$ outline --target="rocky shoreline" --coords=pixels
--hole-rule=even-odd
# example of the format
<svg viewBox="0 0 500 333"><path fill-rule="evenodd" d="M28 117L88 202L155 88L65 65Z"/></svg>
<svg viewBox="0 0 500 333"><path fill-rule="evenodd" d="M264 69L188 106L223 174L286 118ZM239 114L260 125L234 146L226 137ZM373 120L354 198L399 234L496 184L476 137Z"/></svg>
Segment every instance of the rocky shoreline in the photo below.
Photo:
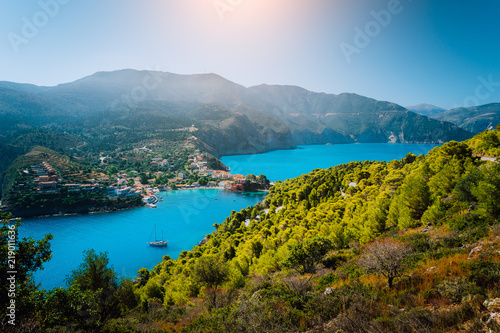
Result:
<svg viewBox="0 0 500 333"><path fill-rule="evenodd" d="M29 218L53 216L61 216L85 214L100 213L110 212L130 209L145 206L142 202L140 203L123 203L115 205L95 206L62 207L45 208L23 209L9 207L7 206L2 208L2 211L11 213L13 218Z"/></svg>

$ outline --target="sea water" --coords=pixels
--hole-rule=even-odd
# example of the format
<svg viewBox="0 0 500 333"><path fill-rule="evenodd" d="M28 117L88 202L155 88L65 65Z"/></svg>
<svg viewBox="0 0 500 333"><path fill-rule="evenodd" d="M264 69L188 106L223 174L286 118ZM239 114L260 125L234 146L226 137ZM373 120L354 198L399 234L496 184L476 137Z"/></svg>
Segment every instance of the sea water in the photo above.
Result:
<svg viewBox="0 0 500 333"><path fill-rule="evenodd" d="M363 143L359 144L317 145L298 146L297 149L285 150L278 150L262 154L246 155L235 155L222 157L221 161L230 168L233 174L253 174L258 175L262 174L266 175L269 180L274 181L292 178L311 171L316 168L325 168L353 161L363 161L367 160L386 161L403 158L410 152L416 155L424 154L438 145L430 144L401 144L379 143Z"/></svg>
<svg viewBox="0 0 500 333"><path fill-rule="evenodd" d="M164 191L159 194L164 200L157 203L157 208L143 207L113 212L81 215L47 217L24 219L18 233L21 238L30 236L37 240L42 239L45 234L53 234L54 238L51 242L52 257L50 261L44 264L44 269L35 274L35 281L41 283L41 287L47 289L65 286L65 278L83 262L83 251L93 249L97 252L107 252L112 266L121 276L134 278L141 267L151 269L162 260L163 256L167 255L175 259L183 250L190 250L208 234L214 231L213 223L222 223L232 210L238 211L249 206L253 206L265 197L265 193L237 193L212 189ZM147 242L155 239L155 228L157 239L168 240L168 247L152 247Z"/></svg>
<svg viewBox="0 0 500 333"><path fill-rule="evenodd" d="M166 255L176 259L181 251L193 249L206 235L214 231L213 223L222 223L232 210L238 211L249 206L253 206L265 197L265 193L238 193L215 190L181 190L160 193L164 200L157 203L157 208L143 207L114 212L82 215L35 218L24 220L18 235L22 237L30 236L37 240L50 232L55 238L51 241L52 259L44 265L44 270L35 273L35 280L47 289L65 286L65 277L82 262L84 250L93 249L97 252L107 252L112 266L121 276L134 278L141 267L152 269ZM417 155L425 153L437 145L419 144L346 144L342 145L325 145L301 146L294 150L283 150L254 155L225 156L221 160L231 168L232 173L265 175L273 181L295 177L317 168L326 168L351 161L374 160L385 161L400 159L410 152ZM154 240L155 228L157 239L169 240L168 247L151 247L146 242Z"/></svg>

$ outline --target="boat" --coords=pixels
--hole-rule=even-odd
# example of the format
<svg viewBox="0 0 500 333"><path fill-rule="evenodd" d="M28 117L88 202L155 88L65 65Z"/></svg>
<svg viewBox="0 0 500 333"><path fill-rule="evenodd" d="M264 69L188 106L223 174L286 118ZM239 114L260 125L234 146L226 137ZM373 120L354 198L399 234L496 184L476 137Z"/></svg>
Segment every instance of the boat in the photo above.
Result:
<svg viewBox="0 0 500 333"><path fill-rule="evenodd" d="M168 245L168 241L164 241L163 238L163 230L162 233L162 238L161 240L157 240L156 235L156 224L154 228L155 237L155 241L151 242L149 242L147 243L151 246L160 247L166 247Z"/></svg>

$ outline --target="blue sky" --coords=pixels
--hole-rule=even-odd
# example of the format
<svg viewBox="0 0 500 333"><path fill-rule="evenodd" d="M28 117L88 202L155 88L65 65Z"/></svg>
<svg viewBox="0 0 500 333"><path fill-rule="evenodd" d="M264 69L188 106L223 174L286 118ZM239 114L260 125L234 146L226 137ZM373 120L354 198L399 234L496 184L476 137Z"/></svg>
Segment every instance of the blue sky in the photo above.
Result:
<svg viewBox="0 0 500 333"><path fill-rule="evenodd" d="M500 1L426 0L139 0L40 0L34 1L0 0L0 80L48 85L69 82L96 72L127 68L152 69L183 74L214 72L246 87L263 83L297 85L313 91L332 93L352 92L381 100L389 100L405 106L420 103L429 103L447 108L500 101Z"/></svg>

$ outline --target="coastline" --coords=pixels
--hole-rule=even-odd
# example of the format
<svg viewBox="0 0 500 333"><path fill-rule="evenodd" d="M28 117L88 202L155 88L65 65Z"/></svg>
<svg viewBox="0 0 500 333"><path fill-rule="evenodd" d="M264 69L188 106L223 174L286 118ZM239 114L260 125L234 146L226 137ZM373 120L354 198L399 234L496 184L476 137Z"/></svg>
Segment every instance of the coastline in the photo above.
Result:
<svg viewBox="0 0 500 333"><path fill-rule="evenodd" d="M33 210L13 209L9 210L8 207L4 207L2 211L5 212L11 213L13 218L37 218L55 216L66 216L81 215L101 213L105 213L124 210L132 209L145 206L141 203L142 204L134 204L126 203L120 204L113 206L106 205L102 206L85 206L68 208L50 209L31 209Z"/></svg>
<svg viewBox="0 0 500 333"><path fill-rule="evenodd" d="M59 211L53 213L31 214L23 214L15 213L23 210L16 209L10 210L4 209L4 211L12 213L12 218L40 218L47 217L70 216L82 215L91 214L108 213L118 211L133 209L141 207L146 207L146 204L142 203L138 205L124 205L108 206L96 207L98 206L90 207L82 207L71 209L64 209L66 208L56 209ZM225 188L217 187L200 186L200 187L181 188L173 189L165 191L159 191L162 192L178 191L199 190L211 190L226 191L236 193L267 193L270 191L264 189L256 191L231 191ZM157 195L159 193L154 193Z"/></svg>

